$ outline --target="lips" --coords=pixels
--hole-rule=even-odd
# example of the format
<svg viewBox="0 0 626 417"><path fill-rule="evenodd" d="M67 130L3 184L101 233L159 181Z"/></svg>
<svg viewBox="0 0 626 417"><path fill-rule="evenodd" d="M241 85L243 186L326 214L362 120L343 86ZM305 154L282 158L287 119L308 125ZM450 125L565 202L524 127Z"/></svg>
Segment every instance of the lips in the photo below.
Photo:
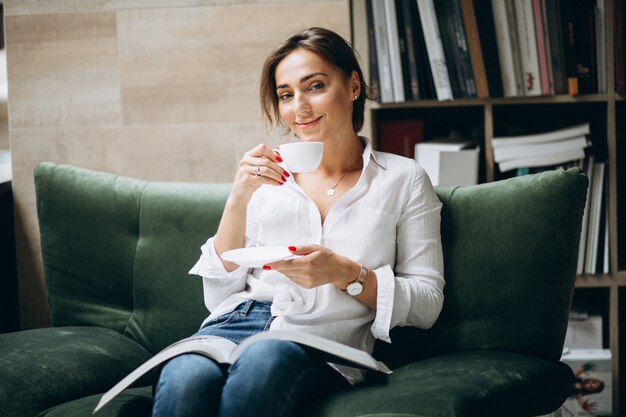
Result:
<svg viewBox="0 0 626 417"><path fill-rule="evenodd" d="M306 121L296 121L295 124L301 127L306 127L311 126L321 119L321 115L320 117Z"/></svg>

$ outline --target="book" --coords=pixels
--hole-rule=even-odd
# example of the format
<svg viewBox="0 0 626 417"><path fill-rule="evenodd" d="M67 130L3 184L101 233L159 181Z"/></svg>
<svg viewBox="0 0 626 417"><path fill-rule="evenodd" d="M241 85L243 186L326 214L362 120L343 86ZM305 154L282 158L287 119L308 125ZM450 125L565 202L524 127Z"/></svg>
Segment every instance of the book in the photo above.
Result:
<svg viewBox="0 0 626 417"><path fill-rule="evenodd" d="M579 160L585 157L584 149L573 149L575 150L564 151L559 153L512 159L506 160L499 163L499 168L501 172L506 172L518 168L530 167L528 168L556 165L571 161Z"/></svg>
<svg viewBox="0 0 626 417"><path fill-rule="evenodd" d="M561 17L558 0L544 0L546 24L548 36L550 52L549 57L550 58L551 72L553 83L553 94L567 94L567 82L565 70L564 42L561 27Z"/></svg>
<svg viewBox="0 0 626 417"><path fill-rule="evenodd" d="M468 45L465 26L460 3L460 0L450 1L451 8L452 6L455 40L456 40L457 50L461 61L461 65L460 69L461 79L464 84L464 88L466 92L466 97L471 98L477 97L477 92L475 82L475 78Z"/></svg>
<svg viewBox="0 0 626 417"><path fill-rule="evenodd" d="M588 229L591 193L590 189L592 184L591 179L593 176L594 161L595 157L591 155L583 161L583 166L580 166L586 174L589 180L589 186L587 190L586 199L582 220L580 240L579 245L579 250L577 262L577 274L583 274L585 270L585 258L587 242L587 231Z"/></svg>
<svg viewBox="0 0 626 417"><path fill-rule="evenodd" d="M455 99L470 97L464 76L465 67L465 63L461 54L459 41L457 35L455 12L452 2L448 1L435 1L434 7L436 18L439 28L445 61L447 67L452 90L452 94Z"/></svg>
<svg viewBox="0 0 626 417"><path fill-rule="evenodd" d="M401 155L406 157L413 158L415 145L424 140L424 121L420 119L402 119L398 120L382 119L378 125L378 143L380 151Z"/></svg>
<svg viewBox="0 0 626 417"><path fill-rule="evenodd" d="M569 4L568 0L559 0L559 8L561 16L561 24L564 49L565 65L565 69L567 84L567 94L574 96L579 95L579 86L577 66L577 54L576 35L574 19L574 13L573 9Z"/></svg>
<svg viewBox="0 0 626 417"><path fill-rule="evenodd" d="M561 0L561 9L565 42L566 68L568 80L568 93L572 95L597 93L595 23L595 0L583 0L575 7L571 7L570 3L565 0Z"/></svg>
<svg viewBox="0 0 626 417"><path fill-rule="evenodd" d="M597 255L596 259L594 260L595 264L595 273L600 274L605 273L609 274L608 261L608 214L608 182L605 178L603 185L603 194L600 212L600 217L598 230L599 234L598 240ZM608 171L605 166L605 177Z"/></svg>
<svg viewBox="0 0 626 417"><path fill-rule="evenodd" d="M624 0L614 0L614 50L615 72L615 91L620 94L624 94L626 91L625 84L625 62L626 56L624 53L624 14L625 10L624 5Z"/></svg>
<svg viewBox="0 0 626 417"><path fill-rule="evenodd" d="M417 57L419 53L417 42L418 40L416 33L419 30L417 24L418 20L416 10L412 9L417 7L415 1L405 0L396 0L396 9L398 21L398 32L404 82L406 100L419 100L423 94L420 94L420 78L417 71L421 69L418 63Z"/></svg>
<svg viewBox="0 0 626 417"><path fill-rule="evenodd" d="M437 98L440 101L447 100L451 100L453 96L449 75L443 49L441 36L435 13L434 0L417 0L418 10L420 21L425 42Z"/></svg>
<svg viewBox="0 0 626 417"><path fill-rule="evenodd" d="M475 83L476 93L479 98L485 98L489 97L489 87L484 63L481 42L474 7L473 0L460 0L460 5L466 34L469 53Z"/></svg>
<svg viewBox="0 0 626 417"><path fill-rule="evenodd" d="M380 87L378 69L378 65L376 45L375 28L371 1L366 1L366 12L368 33L369 67L370 87L374 100L380 101Z"/></svg>
<svg viewBox="0 0 626 417"><path fill-rule="evenodd" d="M532 7L534 19L535 34L540 78L540 87L542 95L548 95L553 93L551 68L549 59L550 49L547 30L546 29L545 8L545 4L543 0L532 0Z"/></svg>
<svg viewBox="0 0 626 417"><path fill-rule="evenodd" d="M527 144L512 146L498 147L494 148L494 161L499 162L510 159L531 157L541 155L556 154L565 151L579 149L583 149L588 146L588 142L585 136L576 137L544 143L532 144Z"/></svg>
<svg viewBox="0 0 626 417"><path fill-rule="evenodd" d="M499 61L504 97L512 97L523 95L523 88L521 84L521 67L519 55L519 43L517 39L517 34L515 12L513 5L512 0L491 0Z"/></svg>
<svg viewBox="0 0 626 417"><path fill-rule="evenodd" d="M569 138L587 135L590 133L590 127L589 123L585 123L573 126L542 133L528 135L510 136L503 136L492 138L492 145L494 148L498 147L513 146L525 144L542 143L552 142Z"/></svg>
<svg viewBox="0 0 626 417"><path fill-rule="evenodd" d="M604 178L605 164L602 162L594 162L593 175L590 179L591 182L590 187L591 198L590 199L589 214L586 249L585 256L585 268L584 272L587 274L595 274L596 270L598 251L598 246L600 241L604 243L603 231L600 227L600 222L603 205Z"/></svg>
<svg viewBox="0 0 626 417"><path fill-rule="evenodd" d="M495 28L493 12L491 4L491 0L474 0L474 8L482 51L485 70L487 75L488 89L490 97L503 97L503 92L502 83L497 42Z"/></svg>
<svg viewBox="0 0 626 417"><path fill-rule="evenodd" d="M397 102L401 102L405 101L404 86L404 78L403 74L398 29L398 23L395 0L383 0L384 6L384 14L386 22L387 36L391 74L391 81L393 93L393 101Z"/></svg>
<svg viewBox="0 0 626 417"><path fill-rule="evenodd" d="M612 408L613 398L613 390L612 355L610 349L566 349L560 359L571 368L575 376L575 383L572 388L576 388L576 381L580 385L584 380L595 381L602 384L597 389L590 392L583 390L570 396L553 415L566 417L608 416L615 415ZM591 413L583 408L585 404L590 405L594 408Z"/></svg>
<svg viewBox="0 0 626 417"><path fill-rule="evenodd" d="M515 0L515 12L517 20L517 25L521 65L523 78L522 82L524 95L529 96L534 96L541 95L541 80L537 48L537 42L535 32L535 26L533 12L533 8L531 0Z"/></svg>
<svg viewBox="0 0 626 417"><path fill-rule="evenodd" d="M155 355L124 378L103 395L95 408L94 414L124 390L130 386L142 376L171 358L186 353L194 353L203 355L213 359L219 363L232 364L249 345L260 340L283 340L292 341L301 345L313 348L328 356L329 362L376 371L388 374L393 372L383 363L376 360L366 352L319 336L297 331L282 330L261 332L247 338L238 345L231 341L217 336L193 336L174 343Z"/></svg>
<svg viewBox="0 0 626 417"><path fill-rule="evenodd" d="M414 41L415 51L415 55L418 69L417 73L420 91L420 98L425 99L438 99L437 92L435 86L431 65L427 49L426 42L418 9L418 5L416 1L412 0L406 0L410 6L410 14L412 23L415 25L413 33L415 37Z"/></svg>
<svg viewBox="0 0 626 417"><path fill-rule="evenodd" d="M378 67L378 76L380 92L380 102L385 103L394 102L394 95L392 81L392 75L390 58L389 43L387 38L388 34L385 13L385 6L383 2L375 0L370 0L372 8L372 16L374 24L374 31L376 47L376 55Z"/></svg>
<svg viewBox="0 0 626 417"><path fill-rule="evenodd" d="M597 85L597 93L607 93L607 66L606 43L606 37L605 0L597 0L594 11L595 16L596 52L596 63Z"/></svg>
<svg viewBox="0 0 626 417"><path fill-rule="evenodd" d="M596 0L587 0L582 2L582 5L577 7L576 19L577 45L577 65L579 84L579 90L580 94L593 94L598 92L597 56L596 29Z"/></svg>

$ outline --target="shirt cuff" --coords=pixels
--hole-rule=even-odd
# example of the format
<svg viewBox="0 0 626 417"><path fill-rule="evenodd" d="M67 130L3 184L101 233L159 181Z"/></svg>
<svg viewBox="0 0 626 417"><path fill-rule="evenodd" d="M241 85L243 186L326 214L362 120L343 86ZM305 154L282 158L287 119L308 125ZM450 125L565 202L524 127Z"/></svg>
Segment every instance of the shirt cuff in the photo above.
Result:
<svg viewBox="0 0 626 417"><path fill-rule="evenodd" d="M241 266L233 271L229 272L225 269L223 262L217 253L214 246L214 239L212 236L201 248L201 255L199 259L188 273L210 279L228 279L237 278L242 276L246 276L249 268Z"/></svg>
<svg viewBox="0 0 626 417"><path fill-rule="evenodd" d="M393 271L388 264L375 270L374 269L377 279L377 288L376 315L371 328L372 335L376 338L391 343L389 334L391 323L393 308L393 304L395 289L395 276Z"/></svg>

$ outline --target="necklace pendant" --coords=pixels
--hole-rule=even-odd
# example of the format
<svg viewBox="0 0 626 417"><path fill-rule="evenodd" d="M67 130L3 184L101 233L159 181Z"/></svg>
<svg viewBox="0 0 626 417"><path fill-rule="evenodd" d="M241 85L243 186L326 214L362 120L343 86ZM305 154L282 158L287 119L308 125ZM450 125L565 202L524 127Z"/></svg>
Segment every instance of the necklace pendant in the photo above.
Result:
<svg viewBox="0 0 626 417"><path fill-rule="evenodd" d="M327 196L334 196L335 194L335 189L333 188L328 188L326 192Z"/></svg>

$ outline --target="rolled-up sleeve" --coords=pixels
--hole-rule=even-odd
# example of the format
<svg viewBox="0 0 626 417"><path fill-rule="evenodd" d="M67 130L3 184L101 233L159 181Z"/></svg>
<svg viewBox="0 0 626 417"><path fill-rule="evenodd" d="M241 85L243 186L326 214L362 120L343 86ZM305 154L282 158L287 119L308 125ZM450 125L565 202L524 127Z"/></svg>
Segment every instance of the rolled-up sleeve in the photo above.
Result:
<svg viewBox="0 0 626 417"><path fill-rule="evenodd" d="M443 255L440 231L440 213L442 205L437 196L427 175L421 166L416 164L412 189L400 216L396 230L396 263L394 269L387 265L376 269L378 291L376 316L371 329L373 336L390 343L389 331L396 326L413 326L423 328L430 328L439 316L443 303L443 290L445 283L443 273Z"/></svg>
<svg viewBox="0 0 626 417"><path fill-rule="evenodd" d="M189 272L189 274L202 276L203 282L203 288L205 305L209 311L213 311L217 306L231 295L245 290L250 269L246 267L240 267L230 272L226 270L222 261L215 248L214 241L214 236L207 240L205 244L201 246L201 254L199 259ZM249 246L249 242L255 239L258 231L258 224L255 217L256 209L255 211L254 198L248 205L247 209L246 224L246 246Z"/></svg>
<svg viewBox="0 0 626 417"><path fill-rule="evenodd" d="M202 277L203 281L203 288L205 305L209 311L213 311L215 307L230 295L244 290L246 285L247 277L249 269L245 267L240 267L231 272L227 271L224 266L214 247L214 237L211 237L201 248L201 255L199 259L189 272L189 274L198 275Z"/></svg>

